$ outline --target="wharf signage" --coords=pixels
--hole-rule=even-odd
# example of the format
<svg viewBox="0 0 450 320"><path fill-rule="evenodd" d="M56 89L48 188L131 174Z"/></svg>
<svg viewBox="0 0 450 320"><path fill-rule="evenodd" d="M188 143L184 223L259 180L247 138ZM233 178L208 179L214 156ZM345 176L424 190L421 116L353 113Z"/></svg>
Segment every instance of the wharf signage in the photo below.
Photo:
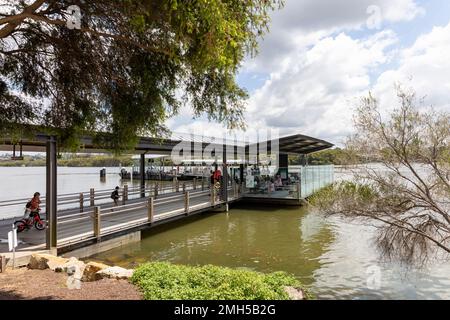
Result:
<svg viewBox="0 0 450 320"><path fill-rule="evenodd" d="M13 230L9 232L8 233L8 242L9 250L10 252L16 250L14 249L18 246L17 235L17 229L15 228L13 228Z"/></svg>

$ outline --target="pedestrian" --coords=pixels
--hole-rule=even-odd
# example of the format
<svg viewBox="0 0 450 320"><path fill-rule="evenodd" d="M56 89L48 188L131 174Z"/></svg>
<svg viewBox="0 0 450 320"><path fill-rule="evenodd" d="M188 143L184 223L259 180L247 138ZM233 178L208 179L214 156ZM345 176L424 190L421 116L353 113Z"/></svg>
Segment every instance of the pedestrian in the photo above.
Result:
<svg viewBox="0 0 450 320"><path fill-rule="evenodd" d="M111 200L112 198L114 202L114 206L118 206L118 201L120 197L119 194L119 188L120 190L119 186L116 186L115 190L111 193Z"/></svg>
<svg viewBox="0 0 450 320"><path fill-rule="evenodd" d="M219 182L220 183L222 177L222 173L220 169L216 168L216 169L213 175L214 177L215 182Z"/></svg>
<svg viewBox="0 0 450 320"><path fill-rule="evenodd" d="M214 180L214 174L212 170L210 172L210 185L213 186L215 181Z"/></svg>

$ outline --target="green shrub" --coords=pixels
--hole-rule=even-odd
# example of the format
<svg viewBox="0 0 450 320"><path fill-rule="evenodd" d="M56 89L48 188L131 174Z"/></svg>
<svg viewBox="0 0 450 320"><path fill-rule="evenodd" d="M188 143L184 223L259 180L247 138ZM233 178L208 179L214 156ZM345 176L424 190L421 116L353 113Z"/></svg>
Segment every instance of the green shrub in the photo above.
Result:
<svg viewBox="0 0 450 320"><path fill-rule="evenodd" d="M146 300L180 300L184 299L189 300L285 300L290 299L283 289L284 286L301 287L300 282L293 277L283 272L278 272L270 274L265 274L243 270L236 270L228 268L209 265L198 267L184 266L161 262L154 262L141 265L135 271L130 281L137 286L143 293Z"/></svg>
<svg viewBox="0 0 450 320"><path fill-rule="evenodd" d="M348 181L343 181L341 182L336 182L332 184L321 189L315 193L308 199L310 204L320 207L325 208L345 199L352 199L360 203L368 203L372 201L377 197L377 193L374 187L370 185L366 184L361 184Z"/></svg>

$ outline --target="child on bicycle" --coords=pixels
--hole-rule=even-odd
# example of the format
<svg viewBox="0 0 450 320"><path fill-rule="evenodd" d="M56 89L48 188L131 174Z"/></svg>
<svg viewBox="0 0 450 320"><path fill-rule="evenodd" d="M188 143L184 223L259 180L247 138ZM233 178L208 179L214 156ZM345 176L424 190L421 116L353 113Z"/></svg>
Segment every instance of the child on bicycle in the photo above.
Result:
<svg viewBox="0 0 450 320"><path fill-rule="evenodd" d="M40 199L40 194L41 193L38 192L34 193L33 198L27 203L26 208L24 215L24 218L31 218L33 217L35 213L39 213L40 209L41 200Z"/></svg>

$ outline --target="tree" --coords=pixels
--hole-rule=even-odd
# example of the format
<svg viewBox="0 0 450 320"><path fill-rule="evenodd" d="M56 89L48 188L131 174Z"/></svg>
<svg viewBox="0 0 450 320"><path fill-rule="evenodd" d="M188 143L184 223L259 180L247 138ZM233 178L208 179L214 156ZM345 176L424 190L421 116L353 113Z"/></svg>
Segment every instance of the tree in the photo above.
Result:
<svg viewBox="0 0 450 320"><path fill-rule="evenodd" d="M60 138L68 144L76 142L80 134L87 132L102 132L96 137L116 149L126 149L136 141L137 135L142 134L157 136L166 132L165 119L176 114L182 104L190 104L195 117L206 113L210 119L224 122L230 128L244 126L243 113L247 93L236 84L235 76L244 58L256 54L258 38L267 31L270 11L282 5L282 0L96 0L0 0L0 129L3 134L22 129L26 123L59 130ZM71 17L68 7L73 5L78 6L82 15L80 28L70 29L67 24Z"/></svg>
<svg viewBox="0 0 450 320"><path fill-rule="evenodd" d="M400 105L386 120L381 116L377 100L371 95L362 99L361 106L357 109L355 120L356 134L349 139L346 147L354 154L377 161L378 165L374 166L366 165L357 167L354 171L355 181L337 184L324 190L312 200L329 214L339 214L352 219L358 218L366 222L375 222L379 229L377 241L382 253L389 258L399 258L402 262L413 263L426 263L430 258L450 253L450 115L448 111L438 112L431 109L420 113L416 107L417 100L414 93L399 89L398 94Z"/></svg>

